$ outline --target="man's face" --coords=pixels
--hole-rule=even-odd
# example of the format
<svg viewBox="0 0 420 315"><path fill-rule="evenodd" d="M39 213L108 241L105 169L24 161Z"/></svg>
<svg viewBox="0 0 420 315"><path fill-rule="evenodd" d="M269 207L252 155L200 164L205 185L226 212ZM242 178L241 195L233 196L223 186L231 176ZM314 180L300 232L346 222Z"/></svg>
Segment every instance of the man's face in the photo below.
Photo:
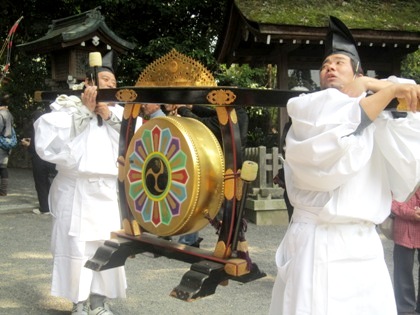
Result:
<svg viewBox="0 0 420 315"><path fill-rule="evenodd" d="M98 73L98 87L101 89L112 88L116 88L116 79L113 73L108 71L103 71Z"/></svg>
<svg viewBox="0 0 420 315"><path fill-rule="evenodd" d="M143 115L148 116L152 114L161 108L159 104L142 104L142 109Z"/></svg>
<svg viewBox="0 0 420 315"><path fill-rule="evenodd" d="M340 90L345 84L349 83L354 80L354 73L350 57L342 54L334 54L327 57L324 61L321 68L320 73L320 83L321 89L332 88L336 88Z"/></svg>

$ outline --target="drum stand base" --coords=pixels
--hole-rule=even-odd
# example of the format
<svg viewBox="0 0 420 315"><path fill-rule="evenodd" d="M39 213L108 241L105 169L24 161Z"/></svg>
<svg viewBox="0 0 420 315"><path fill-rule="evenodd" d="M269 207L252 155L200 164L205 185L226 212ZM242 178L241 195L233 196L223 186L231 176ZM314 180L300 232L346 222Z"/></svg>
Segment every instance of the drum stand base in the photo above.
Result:
<svg viewBox="0 0 420 315"><path fill-rule="evenodd" d="M138 236L127 235L123 232L113 232L113 239L105 242L96 252L93 258L86 262L85 267L97 271L105 270L125 265L126 259L140 253L148 252L158 256L165 256L169 258L184 261L192 264L190 270L184 274L179 285L173 289L170 295L176 298L186 301L193 301L199 298L214 294L216 289L219 284L226 284L229 279L245 283L267 276L265 273L260 271L256 264L252 264L251 270L247 274L239 276L232 276L225 272L225 264L231 264L232 260L215 257L211 252L202 249L181 244L163 239L150 234L144 233Z"/></svg>
<svg viewBox="0 0 420 315"><path fill-rule="evenodd" d="M208 260L204 260L197 263L192 264L190 270L182 277L181 282L170 294L171 296L189 302L193 301L200 298L214 294L216 289L219 284L226 285L228 284L228 280L230 279L244 283L259 279L267 275L258 269L257 265L253 264L250 273L239 277L233 277L227 274L224 270L224 265L220 263L216 263Z"/></svg>

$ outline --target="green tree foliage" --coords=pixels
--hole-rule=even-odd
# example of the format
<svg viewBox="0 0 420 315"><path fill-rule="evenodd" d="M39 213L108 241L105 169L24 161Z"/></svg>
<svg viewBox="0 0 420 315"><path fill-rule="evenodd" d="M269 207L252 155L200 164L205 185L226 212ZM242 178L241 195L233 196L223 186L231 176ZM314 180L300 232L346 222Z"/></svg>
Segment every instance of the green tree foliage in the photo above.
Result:
<svg viewBox="0 0 420 315"><path fill-rule="evenodd" d="M219 85L232 85L247 87L271 88L275 86L275 76L273 68L269 66L261 68L251 68L246 65L227 68L223 65L218 65L213 54L218 35L223 25L227 0L68 0L39 0L9 1L0 1L0 37L3 41L13 24L20 16L24 17L19 26L14 38L10 72L7 83L0 88L12 94L13 100L10 108L15 117L18 133L22 132L25 122L29 121L30 114L39 104L33 103L33 91L47 89L46 79L50 77L50 64L47 56L31 56L25 55L14 47L18 44L32 41L45 35L52 21L100 7L107 25L120 37L137 44L135 50L120 58L118 77L120 85L133 85L141 72L149 63L167 53L173 48L199 61L214 73ZM272 117L277 117L274 109L263 109L251 106L248 110L251 119L250 130L250 145L261 144L261 139L267 139L275 122ZM420 52L407 56L403 66L403 75L420 82ZM4 56L1 56L0 64L4 64Z"/></svg>
<svg viewBox="0 0 420 315"><path fill-rule="evenodd" d="M420 83L420 50L417 50L417 51L413 53L408 55L402 63L402 69L401 69L403 77L412 79L414 80L418 83Z"/></svg>
<svg viewBox="0 0 420 315"><path fill-rule="evenodd" d="M275 77L275 72L271 66L252 68L247 64L241 66L237 65L233 65L228 68L224 65L220 66L219 71L216 75L219 86L236 86L250 88L271 88L275 85L273 77ZM251 147L255 147L263 145L270 148L274 146L278 146L278 136L272 131L276 124L276 118L278 115L278 108L273 107L269 108L257 106L250 106L246 108L249 118L249 124L247 142L247 146Z"/></svg>
<svg viewBox="0 0 420 315"><path fill-rule="evenodd" d="M254 88L268 88L268 82L270 82L270 75L267 68L263 67L256 68L252 68L246 64L241 66L237 65L233 65L227 68L226 65L220 65L219 70L216 74L217 80L219 86L234 86Z"/></svg>
<svg viewBox="0 0 420 315"><path fill-rule="evenodd" d="M216 71L218 66L212 54L218 33L223 24L225 0L95 0L91 1L71 0L30 0L26 1L4 1L0 3L0 13L2 22L0 26L0 39L4 40L13 24L20 16L24 17L19 26L14 38L10 72L7 77L8 81L4 81L1 88L13 95L11 110L15 117L18 132L22 132L24 123L30 121L30 115L39 104L34 103L33 94L35 90L43 90L47 88L46 80L50 77L50 64L47 56L29 56L16 49L16 45L35 40L45 35L52 20L64 18L68 16L78 14L99 7L108 27L123 39L137 44L137 48L126 56L121 56L118 72L119 85L133 85L141 72L149 63L167 53L173 48L201 62L212 71ZM5 56L1 56L0 63L4 64Z"/></svg>
<svg viewBox="0 0 420 315"><path fill-rule="evenodd" d="M100 2L103 9L102 12L106 12L106 19L107 25L122 37L129 41L137 43L136 49L129 57L122 60L120 76L125 83L133 83L145 66L168 52L173 48L201 62L212 71L217 69L216 61L212 54L220 28L223 24L225 1L221 0L171 0L163 1L137 0L133 1L123 0L105 0Z"/></svg>
<svg viewBox="0 0 420 315"><path fill-rule="evenodd" d="M34 91L46 89L45 78L48 78L48 73L45 58L37 57L24 59L16 59L13 63L13 69L7 77L7 82L4 86L5 90L13 96L10 109L13 114L15 119L15 123L18 127L18 133L22 136L21 132L25 125L30 121L32 112L37 105L43 105L34 103Z"/></svg>

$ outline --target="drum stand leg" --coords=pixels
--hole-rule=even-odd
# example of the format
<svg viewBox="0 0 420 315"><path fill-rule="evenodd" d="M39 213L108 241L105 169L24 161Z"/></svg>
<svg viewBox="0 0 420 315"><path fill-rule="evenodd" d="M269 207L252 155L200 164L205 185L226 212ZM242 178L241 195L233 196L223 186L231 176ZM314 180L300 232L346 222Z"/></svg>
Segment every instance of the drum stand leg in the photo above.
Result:
<svg viewBox="0 0 420 315"><path fill-rule="evenodd" d="M223 281L228 279L224 269L224 264L205 260L196 263L192 264L190 269L182 278L180 284L169 294L173 297L189 302L199 298L214 294L217 286Z"/></svg>
<svg viewBox="0 0 420 315"><path fill-rule="evenodd" d="M91 259L86 262L85 267L92 270L96 271L100 271L109 269L125 265L126 260L128 257L132 257L136 254L140 252L136 243L132 241L128 240L120 240L117 242L109 240L97 249L95 255Z"/></svg>
<svg viewBox="0 0 420 315"><path fill-rule="evenodd" d="M245 283L259 279L266 276L265 272L261 272L256 264L252 264L251 270L248 274L238 277L233 277L227 274L224 270L224 264L219 263L206 260L192 264L190 270L183 276L179 285L173 289L173 291L169 294L173 297L189 302L193 301L199 298L205 297L214 294L218 285L230 279L243 283Z"/></svg>
<svg viewBox="0 0 420 315"><path fill-rule="evenodd" d="M97 271L105 270L125 265L126 259L140 253L148 252L191 263L190 270L184 274L179 285L172 290L170 296L186 301L193 301L199 298L214 294L218 285L223 284L229 279L240 282L245 283L267 276L266 274L260 271L256 264L251 263L251 267L248 273L234 272L240 269L246 261L242 259L226 259L215 257L212 252L164 240L155 236L144 234L137 236L128 235L120 232L114 232L114 240L108 240L100 247L92 258L86 262L85 267Z"/></svg>

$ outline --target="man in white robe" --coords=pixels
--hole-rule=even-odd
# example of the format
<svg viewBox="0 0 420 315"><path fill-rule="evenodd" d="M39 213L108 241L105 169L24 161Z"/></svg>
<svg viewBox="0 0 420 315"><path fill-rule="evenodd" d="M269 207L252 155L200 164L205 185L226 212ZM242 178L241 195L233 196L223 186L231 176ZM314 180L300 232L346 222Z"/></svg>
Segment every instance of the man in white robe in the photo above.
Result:
<svg viewBox="0 0 420 315"><path fill-rule="evenodd" d="M415 111L420 97L420 86L406 81L402 84L395 78L390 81L381 81L359 75L360 62L355 46L354 41L347 29L338 19L331 17L330 24L331 32L338 32L344 45L332 46L323 63L320 73L322 91L291 99L286 107L293 123L286 139L285 177L289 198L295 208L291 223L276 253L278 273L273 290L269 314L296 315L397 315L391 279L384 258L382 243L375 227L389 215L392 199L405 200L414 192L420 181L420 115L411 112L404 118L395 119L385 107L395 98L405 99L410 110ZM366 91L376 92L367 98Z"/></svg>
<svg viewBox="0 0 420 315"><path fill-rule="evenodd" d="M87 86L81 98L63 95L59 96L51 106L52 112L44 115L35 122L36 151L43 159L55 164L58 172L52 184L49 197L50 208L53 219L52 241L53 267L51 295L63 297L73 302L73 314L97 314L106 315L113 314L105 303L105 298L124 298L126 294L126 280L124 266L99 272L84 267L87 260L92 257L105 240L110 239L111 232L121 229L120 217L117 193L117 163L120 127L123 107L96 102L97 86ZM105 65L98 69L98 88L116 88L116 80L112 68ZM102 117L102 126L98 121L98 117ZM87 80L86 84L93 84Z"/></svg>

